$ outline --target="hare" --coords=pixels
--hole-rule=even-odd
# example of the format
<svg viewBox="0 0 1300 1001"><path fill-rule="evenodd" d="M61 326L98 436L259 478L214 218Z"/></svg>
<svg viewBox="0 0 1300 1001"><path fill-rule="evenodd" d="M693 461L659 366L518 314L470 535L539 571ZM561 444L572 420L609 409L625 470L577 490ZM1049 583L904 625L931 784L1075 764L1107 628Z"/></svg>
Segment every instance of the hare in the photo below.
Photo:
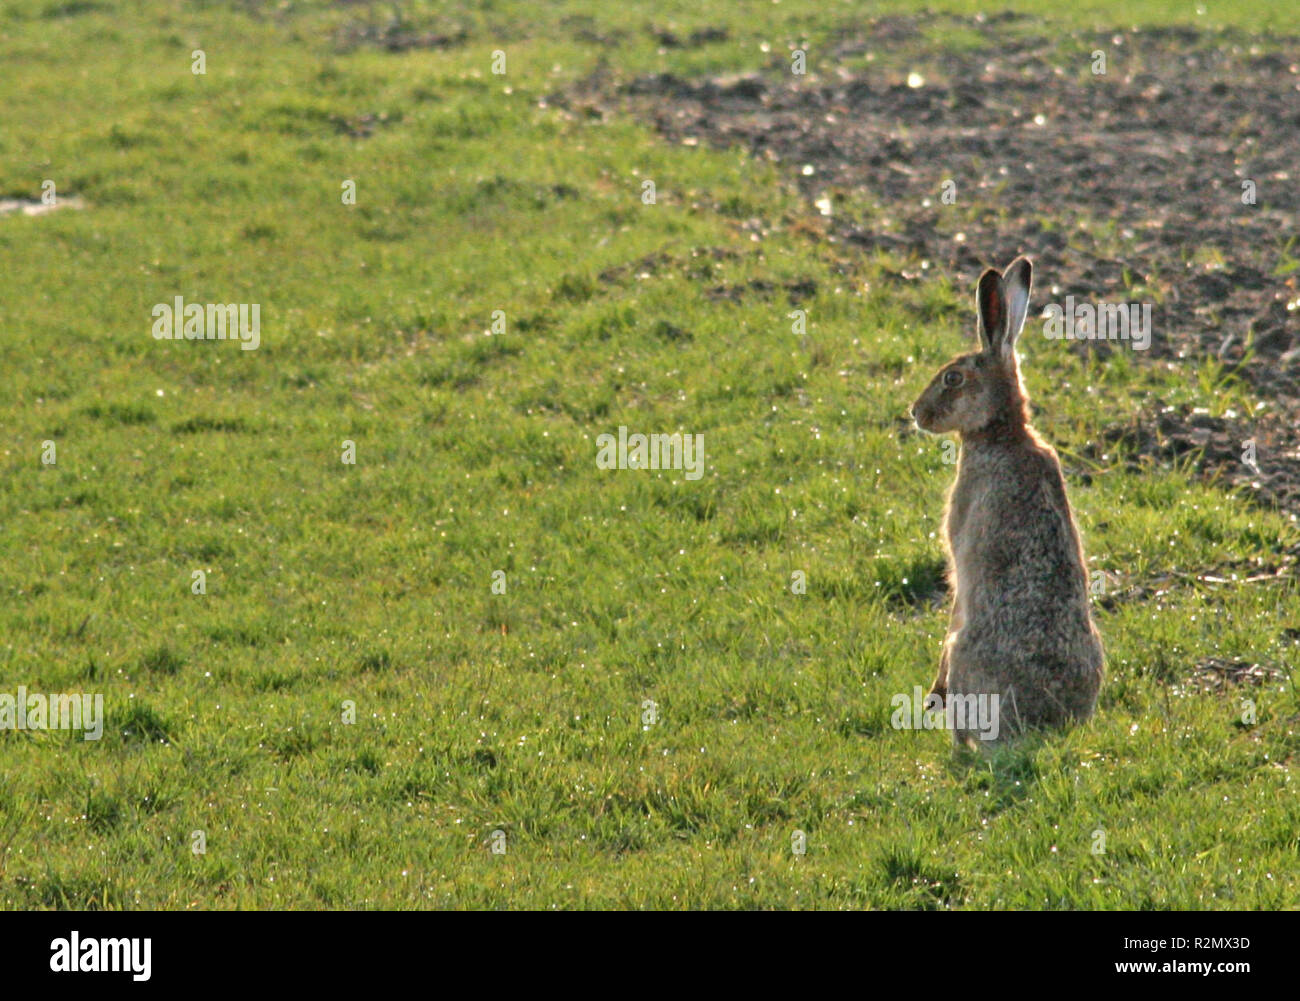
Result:
<svg viewBox="0 0 1300 1001"><path fill-rule="evenodd" d="M1056 452L1029 426L1028 402L1014 349L1026 317L1032 277L1030 260L1020 256L1008 266L1004 275L990 268L979 279L976 293L980 350L958 356L941 368L910 410L918 427L930 433L956 432L962 441L957 476L948 498L944 521L954 603L932 695L947 707L955 745L1005 739L1030 728L1058 727L1086 720L1093 714L1103 672L1103 647L1090 613L1084 556ZM979 695L993 711L994 725L977 728L972 716Z"/></svg>

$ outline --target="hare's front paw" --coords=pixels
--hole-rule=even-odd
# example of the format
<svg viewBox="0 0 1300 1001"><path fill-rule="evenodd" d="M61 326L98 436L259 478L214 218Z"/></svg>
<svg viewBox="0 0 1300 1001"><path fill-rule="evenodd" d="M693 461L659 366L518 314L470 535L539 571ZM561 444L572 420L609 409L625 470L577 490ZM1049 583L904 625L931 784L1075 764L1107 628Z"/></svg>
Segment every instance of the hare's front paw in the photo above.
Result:
<svg viewBox="0 0 1300 1001"><path fill-rule="evenodd" d="M950 647L949 643L945 641L936 678L932 685L927 697L937 696L942 700L946 698L947 690L949 655Z"/></svg>

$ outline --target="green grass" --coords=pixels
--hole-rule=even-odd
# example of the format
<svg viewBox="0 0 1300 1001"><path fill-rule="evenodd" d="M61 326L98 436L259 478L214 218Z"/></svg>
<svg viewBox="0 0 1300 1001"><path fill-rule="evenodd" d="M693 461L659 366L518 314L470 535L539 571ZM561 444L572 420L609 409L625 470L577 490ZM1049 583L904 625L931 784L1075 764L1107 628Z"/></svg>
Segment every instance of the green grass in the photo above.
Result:
<svg viewBox="0 0 1300 1001"><path fill-rule="evenodd" d="M889 697L930 683L947 617L937 598L941 501L952 473L937 439L898 435L895 421L968 328L969 290L940 282L904 288L882 277L887 265L824 241L787 175L735 152L668 146L638 123L559 110L544 99L610 59L620 73L737 71L862 19L862 5L673 3L644 10L590 3L400 4L416 30L467 33L464 45L399 53L339 44L348 21L389 18L390 6L17 2L0 15L6 126L0 137L0 196L36 198L47 177L86 208L0 220L1 471L0 689L103 692L108 720L100 742L61 732L0 732L0 905L9 908L497 907L1274 908L1300 905L1300 810L1292 783L1299 703L1291 683L1212 696L1183 694L1179 684L1212 655L1294 668L1300 596L1293 577L1221 586L1197 578L1225 566L1244 578L1300 540L1293 518L1250 506L1178 469L1128 470L1121 455L1072 464L1071 491L1092 561L1116 600L1098 613L1110 671L1093 724L979 764L952 761L946 734L892 730ZM1042 430L1068 457L1153 398L1211 408L1223 390L1183 371L1126 360L1100 369L1027 337L1025 363ZM1060 4L1059 29L1175 22L1281 27L1291 4L1212 4L1210 17L1155 1ZM150 307L174 298L261 304L261 346L154 341ZM704 435L706 475L597 469L595 439L618 428ZM646 25L729 28L729 42L660 52ZM785 283L812 282L806 339L793 335ZM758 279L776 286L733 302L704 293ZM1242 725L1241 697L1256 699L1258 723ZM206 51L207 75L189 72L193 48ZM496 48L508 52L504 78L488 71Z"/></svg>

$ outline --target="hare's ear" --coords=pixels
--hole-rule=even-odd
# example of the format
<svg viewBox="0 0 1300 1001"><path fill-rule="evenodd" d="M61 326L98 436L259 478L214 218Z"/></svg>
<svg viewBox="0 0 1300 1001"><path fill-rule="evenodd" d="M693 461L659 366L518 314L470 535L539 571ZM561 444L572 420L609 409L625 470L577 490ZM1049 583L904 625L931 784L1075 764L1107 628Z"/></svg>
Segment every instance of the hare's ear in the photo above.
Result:
<svg viewBox="0 0 1300 1001"><path fill-rule="evenodd" d="M977 286L977 307L979 322L978 330L981 346L987 354L996 355L1003 337L1007 313L1005 292L1002 277L995 269L989 268L982 273Z"/></svg>
<svg viewBox="0 0 1300 1001"><path fill-rule="evenodd" d="M1018 257L1008 266L1003 275L1003 290L1006 302L1005 333L1000 346L1001 353L1008 356L1012 355L1016 341L1021 332L1026 318L1032 284L1032 265L1028 258Z"/></svg>

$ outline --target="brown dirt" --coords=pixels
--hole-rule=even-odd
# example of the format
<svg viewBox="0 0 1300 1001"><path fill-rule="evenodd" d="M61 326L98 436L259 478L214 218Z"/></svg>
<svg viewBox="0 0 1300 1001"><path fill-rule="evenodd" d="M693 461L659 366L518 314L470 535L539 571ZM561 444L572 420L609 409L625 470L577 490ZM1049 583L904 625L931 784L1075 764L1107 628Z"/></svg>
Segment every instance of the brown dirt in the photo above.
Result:
<svg viewBox="0 0 1300 1001"><path fill-rule="evenodd" d="M1218 419L1153 402L1141 426L1116 425L1093 451L1121 442L1163 461L1189 454L1208 473L1242 486L1263 502L1300 512L1300 266L1300 123L1300 58L1295 39L1259 39L1236 32L1203 33L1189 28L1126 30L1075 39L1067 46L1038 34L1037 22L1017 14L980 19L924 15L879 19L837 39L831 52L804 77L790 74L787 54L775 52L759 74L692 80L665 74L620 81L608 65L571 92L548 96L548 103L594 115L618 108L650 121L670 142L738 146L788 167L813 215L828 207L826 238L899 262L898 281L927 281L942 275L959 287L971 287L982 268L1028 252L1037 268L1036 307L1054 301L1152 302L1155 334L1149 351L1134 353L1141 363L1174 364L1193 379L1209 358L1221 363L1268 405L1248 418ZM981 44L950 51L938 42L946 26L977 34ZM1104 357L1129 347L1120 341L1053 342ZM1091 50L1107 53L1107 74L1091 74ZM1257 469L1240 461L1246 439L1256 441ZM1242 180L1255 181L1258 204L1242 204ZM941 203L942 184L956 182L956 204ZM909 65L925 80L909 87Z"/></svg>

